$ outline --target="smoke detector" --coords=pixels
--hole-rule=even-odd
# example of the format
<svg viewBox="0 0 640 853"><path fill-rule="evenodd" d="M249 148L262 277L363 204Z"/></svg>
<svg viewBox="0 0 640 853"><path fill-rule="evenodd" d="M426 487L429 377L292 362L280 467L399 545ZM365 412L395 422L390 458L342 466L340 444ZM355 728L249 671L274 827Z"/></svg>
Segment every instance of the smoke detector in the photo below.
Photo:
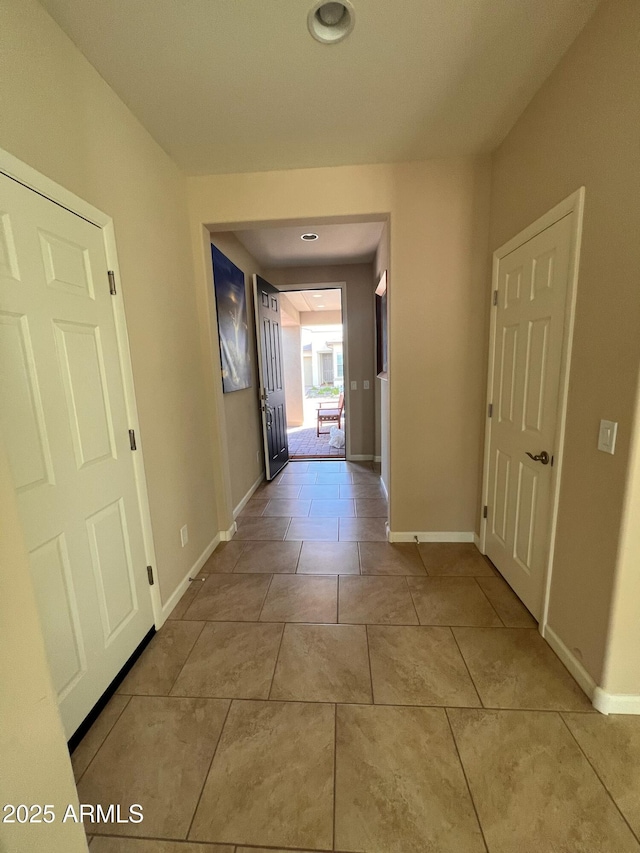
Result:
<svg viewBox="0 0 640 853"><path fill-rule="evenodd" d="M310 33L317 41L327 44L335 44L346 38L353 29L355 21L355 12L349 0L343 0L343 2L326 2L326 0L319 0L311 9L308 15L307 22Z"/></svg>

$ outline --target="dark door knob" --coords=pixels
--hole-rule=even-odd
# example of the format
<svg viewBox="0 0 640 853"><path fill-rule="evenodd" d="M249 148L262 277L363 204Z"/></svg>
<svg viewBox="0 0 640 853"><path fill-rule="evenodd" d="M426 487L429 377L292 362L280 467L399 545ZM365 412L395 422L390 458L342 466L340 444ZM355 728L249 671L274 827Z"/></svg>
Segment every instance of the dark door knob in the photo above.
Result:
<svg viewBox="0 0 640 853"><path fill-rule="evenodd" d="M540 462L544 465L548 464L550 460L549 454L545 451L542 451L540 454L536 455L531 454L530 452L526 452L526 455L530 457L533 461Z"/></svg>

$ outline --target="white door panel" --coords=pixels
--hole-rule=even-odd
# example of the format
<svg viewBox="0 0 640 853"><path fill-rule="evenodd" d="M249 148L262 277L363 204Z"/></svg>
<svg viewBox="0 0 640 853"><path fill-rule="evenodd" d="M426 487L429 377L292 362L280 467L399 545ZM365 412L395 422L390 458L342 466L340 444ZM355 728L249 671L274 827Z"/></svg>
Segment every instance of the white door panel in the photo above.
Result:
<svg viewBox="0 0 640 853"><path fill-rule="evenodd" d="M50 666L67 735L74 732L153 624L141 523L129 436L125 393L102 230L7 177L0 174L0 424L13 473Z"/></svg>
<svg viewBox="0 0 640 853"><path fill-rule="evenodd" d="M562 353L570 260L572 216L567 215L498 261L496 325L493 354L492 417L490 424L488 517L486 552L536 618L540 616L546 565L550 541L552 461L555 451ZM544 451L549 455L549 464L531 459Z"/></svg>

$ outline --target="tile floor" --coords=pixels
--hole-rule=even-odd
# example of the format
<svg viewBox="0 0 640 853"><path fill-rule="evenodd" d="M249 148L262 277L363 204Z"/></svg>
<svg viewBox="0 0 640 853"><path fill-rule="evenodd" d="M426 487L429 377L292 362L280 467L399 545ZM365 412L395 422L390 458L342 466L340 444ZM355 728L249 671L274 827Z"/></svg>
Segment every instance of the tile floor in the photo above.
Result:
<svg viewBox="0 0 640 853"><path fill-rule="evenodd" d="M377 853L640 853L640 717L600 717L536 629L536 624L495 570L470 544L391 545L384 541L385 502L376 473L364 464L292 462L273 484L263 486L243 511L237 537L219 547L202 570L206 580L189 589L72 756L81 802L144 804L144 823L92 826L91 853L275 853L332 850Z"/></svg>

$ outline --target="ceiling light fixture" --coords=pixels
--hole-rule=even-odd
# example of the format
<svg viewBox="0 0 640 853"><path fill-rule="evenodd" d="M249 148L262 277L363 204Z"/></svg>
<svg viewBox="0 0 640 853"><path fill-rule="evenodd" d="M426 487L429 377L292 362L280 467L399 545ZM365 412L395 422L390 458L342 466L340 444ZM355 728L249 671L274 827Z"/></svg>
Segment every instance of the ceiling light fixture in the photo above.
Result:
<svg viewBox="0 0 640 853"><path fill-rule="evenodd" d="M319 0L311 9L308 15L307 22L310 33L318 41L325 44L335 44L346 38L353 29L355 22L355 12L349 0L342 0L342 2L326 2L326 0Z"/></svg>
<svg viewBox="0 0 640 853"><path fill-rule="evenodd" d="M318 234L310 232L307 233L303 234L302 233L301 238L302 240L308 242L314 241L318 239Z"/></svg>

